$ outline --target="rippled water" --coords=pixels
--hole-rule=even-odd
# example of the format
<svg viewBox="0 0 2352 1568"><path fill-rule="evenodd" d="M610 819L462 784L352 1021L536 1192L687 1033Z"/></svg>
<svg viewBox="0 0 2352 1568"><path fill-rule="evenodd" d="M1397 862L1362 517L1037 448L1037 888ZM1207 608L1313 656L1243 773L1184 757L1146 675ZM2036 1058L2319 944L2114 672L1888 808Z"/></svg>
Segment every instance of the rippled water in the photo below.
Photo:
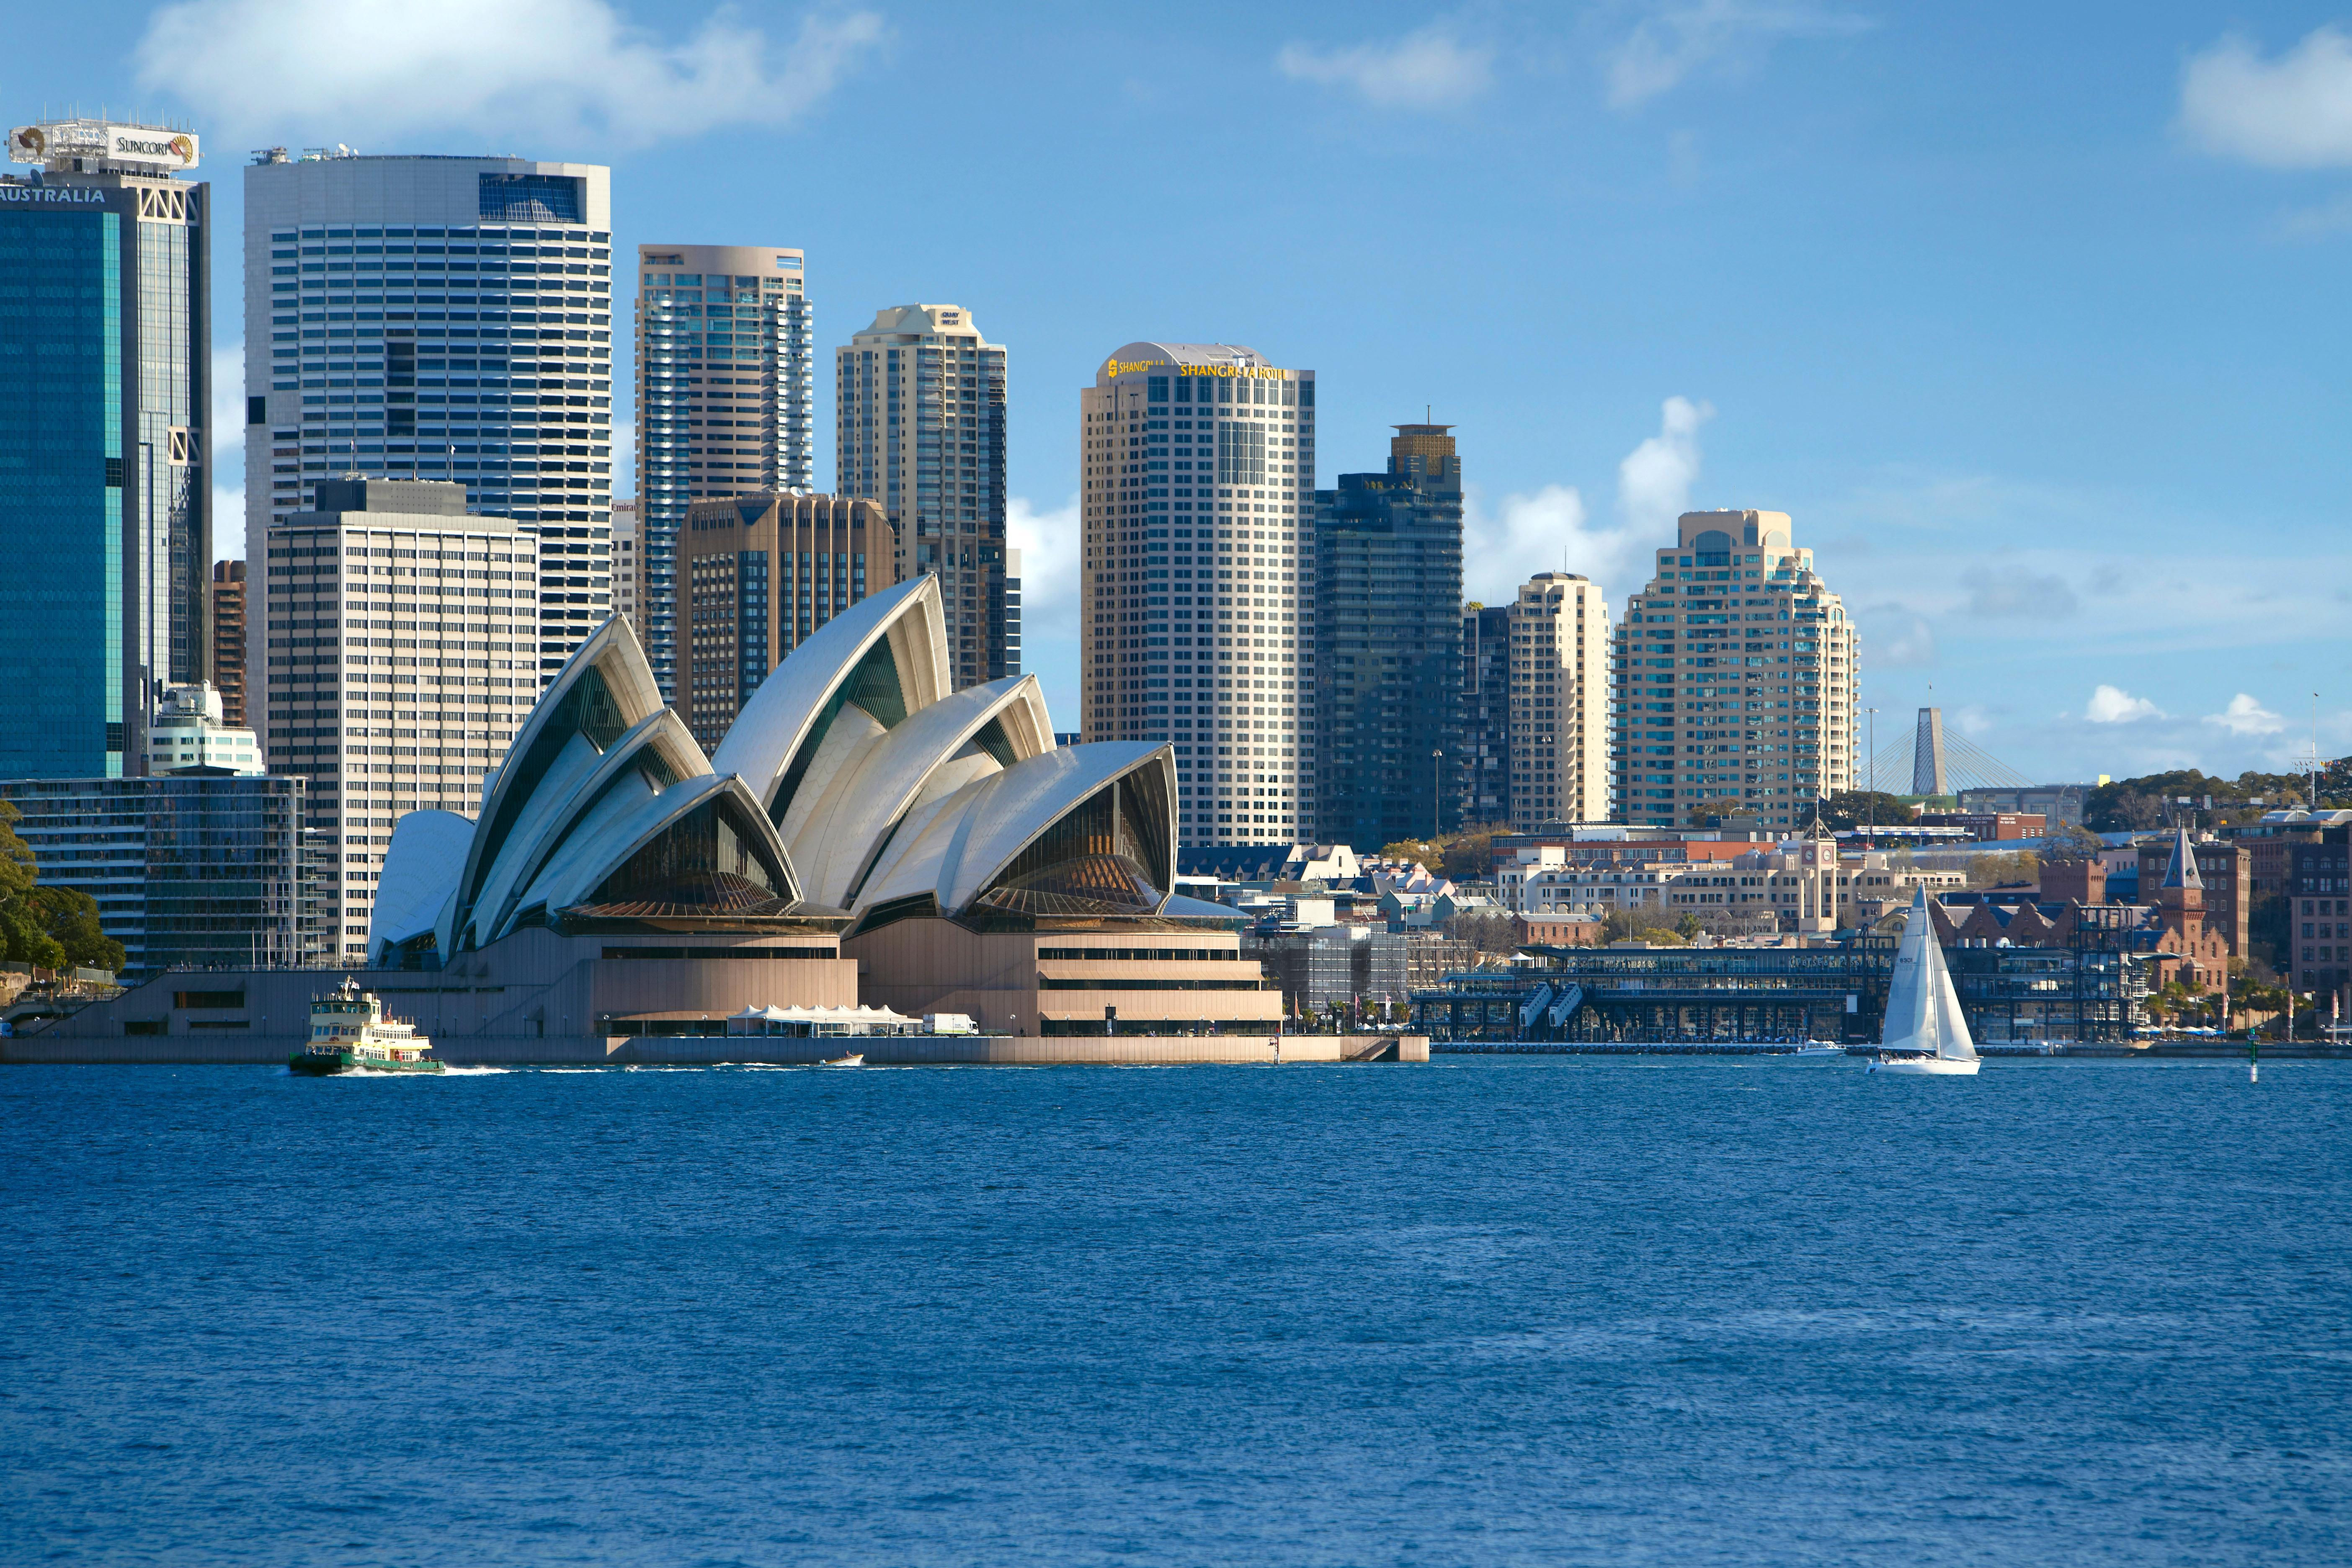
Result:
<svg viewBox="0 0 2352 1568"><path fill-rule="evenodd" d="M2352 1560L2352 1064L2183 1062L1991 1061L1978 1079L1895 1079L1845 1062L1452 1058L1425 1067L510 1072L352 1081L241 1068L7 1068L0 1084L0 1561L213 1563L2335 1563Z"/></svg>

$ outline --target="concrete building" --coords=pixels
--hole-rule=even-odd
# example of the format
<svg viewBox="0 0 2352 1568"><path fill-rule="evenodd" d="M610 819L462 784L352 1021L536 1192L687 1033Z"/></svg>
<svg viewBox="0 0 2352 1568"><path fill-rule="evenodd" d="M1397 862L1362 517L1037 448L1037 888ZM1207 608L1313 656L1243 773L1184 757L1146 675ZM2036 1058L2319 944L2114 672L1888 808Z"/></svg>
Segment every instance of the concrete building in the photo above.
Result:
<svg viewBox="0 0 2352 1568"><path fill-rule="evenodd" d="M1611 868L1561 865L1527 871L1513 896L1513 909L1532 920L1622 912L1670 927L1687 911L1712 924L1716 916L1765 917L1764 923L1785 931L1821 933L1873 924L1909 900L1919 886L1936 895L1966 888L1965 873L1906 866L1882 852L1843 857L1832 838L1801 838L1780 844L1747 847L1728 859Z"/></svg>
<svg viewBox="0 0 2352 1568"><path fill-rule="evenodd" d="M1114 353L1082 394L1082 672L1085 734L1091 740L1144 740L1171 742L1182 789L1177 830L1186 845L1286 844L1311 834L1315 781L1313 566L1314 372L1277 367L1255 350L1227 345L1135 342Z"/></svg>
<svg viewBox="0 0 2352 1568"><path fill-rule="evenodd" d="M2288 851L2289 943L2290 980L2295 990L2309 993L2333 1021L2340 1022L2352 984L2352 871L2347 871L2347 846L2352 846L2352 827L2338 824L2321 827L2315 837L2292 842Z"/></svg>
<svg viewBox="0 0 2352 1568"><path fill-rule="evenodd" d="M792 247L643 245L637 250L636 350L639 598L646 647L665 695L676 698L677 629L670 619L677 591L677 553L687 510L695 500L775 491L805 492L814 489L813 318L803 252Z"/></svg>
<svg viewBox="0 0 2352 1568"><path fill-rule="evenodd" d="M127 951L126 974L135 979L170 968L300 962L320 957L304 940L303 918L318 868L306 864L304 836L305 780L296 777L228 776L208 771L162 776L0 782L0 796L23 814L16 830L34 852L42 882L88 892L98 904L101 926Z"/></svg>
<svg viewBox="0 0 2352 1568"><path fill-rule="evenodd" d="M254 730L226 721L222 696L209 682L197 683L167 689L150 725L147 773L163 774L191 769L220 770L237 774L258 776L267 771Z"/></svg>
<svg viewBox="0 0 2352 1568"><path fill-rule="evenodd" d="M220 694L224 721L235 727L248 727L247 706L247 611L246 563L242 559L213 563L211 585L212 679Z"/></svg>
<svg viewBox="0 0 2352 1568"><path fill-rule="evenodd" d="M212 547L209 184L177 177L199 165L197 137L174 130L74 119L12 129L9 158L34 169L0 179L0 516L37 534L39 568L11 570L0 583L0 681L12 695L0 721L0 776L78 778L136 773L146 751L144 725L165 688L206 679L210 671L207 581Z"/></svg>
<svg viewBox="0 0 2352 1568"><path fill-rule="evenodd" d="M375 886L395 823L409 811L467 809L531 706L539 688L538 569L533 533L509 519L466 514L463 486L434 480L322 480L311 489L318 510L293 513L268 527L256 645L267 639L266 662L256 661L270 772L306 780L308 823L336 843L341 865L322 897L321 916L332 934L328 959L362 959Z"/></svg>
<svg viewBox="0 0 2352 1568"><path fill-rule="evenodd" d="M1513 827L1530 832L1545 822L1605 822L1612 815L1609 745L1610 637L1605 591L1579 574L1542 573L1524 584L1509 610L1510 819Z"/></svg>
<svg viewBox="0 0 2352 1568"><path fill-rule="evenodd" d="M871 325L837 351L837 493L881 504L898 542L897 582L929 574L940 578L955 684L960 688L1019 674L1022 661L1017 591L1010 591L1006 530L1006 353L982 337L967 309L949 304L913 304L879 310Z"/></svg>
<svg viewBox="0 0 2352 1568"><path fill-rule="evenodd" d="M628 618L642 640L646 631L643 598L643 543L639 503L633 500L615 500L612 509L612 614Z"/></svg>
<svg viewBox="0 0 2352 1568"><path fill-rule="evenodd" d="M1461 616L1463 666L1460 791L1460 820L1465 826L1504 823L1510 820L1510 605L1486 606L1474 602L1465 605Z"/></svg>
<svg viewBox="0 0 2352 1568"><path fill-rule="evenodd" d="M1792 832L1811 819L1813 800L1853 787L1857 748L1858 637L1839 599L1815 573L1810 550L1794 547L1787 513L1722 510L1682 514L1676 545L1658 551L1656 576L1630 600L1625 624L1616 630L1617 705L1612 748L1618 810L1628 817L1704 825L1704 818L1735 806L1771 828Z"/></svg>
<svg viewBox="0 0 2352 1568"><path fill-rule="evenodd" d="M1461 464L1449 425L1398 425L1384 472L1339 475L1336 489L1316 491L1313 543L1316 796L1307 821L1323 836L1374 847L1459 827L1464 773L1460 607L1463 540Z"/></svg>
<svg viewBox="0 0 2352 1568"><path fill-rule="evenodd" d="M2251 847L2242 842L2191 839L2189 845L2205 925L2221 934L2227 954L2242 958L2249 953L2249 920L2253 900L2252 878L2254 857ZM2155 889L2163 888L2177 846L2173 837L2151 837L2137 845L2139 889Z"/></svg>
<svg viewBox="0 0 2352 1568"><path fill-rule="evenodd" d="M609 172L602 166L502 157L380 156L266 149L245 172L247 541L261 540L273 525L314 507L318 483L356 474L458 483L472 510L512 521L534 535L542 574L536 665L545 679L610 611L608 517L611 500L612 353ZM259 669L261 632L257 626L248 663Z"/></svg>
<svg viewBox="0 0 2352 1568"><path fill-rule="evenodd" d="M769 673L834 617L897 581L893 531L876 502L772 491L690 506L676 557L679 673L674 707L684 715L698 744L714 751Z"/></svg>

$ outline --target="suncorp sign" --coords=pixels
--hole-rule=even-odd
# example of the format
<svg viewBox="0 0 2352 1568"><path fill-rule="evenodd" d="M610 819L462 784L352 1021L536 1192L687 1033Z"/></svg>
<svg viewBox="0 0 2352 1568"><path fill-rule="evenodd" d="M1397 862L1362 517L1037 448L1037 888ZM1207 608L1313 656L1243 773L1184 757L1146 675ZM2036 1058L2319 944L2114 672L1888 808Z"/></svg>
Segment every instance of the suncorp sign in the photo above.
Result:
<svg viewBox="0 0 2352 1568"><path fill-rule="evenodd" d="M192 169L199 163L199 140L194 134L160 128L86 121L74 121L15 127L8 134L9 158L16 163L42 163L54 158L95 158L118 163L144 163L173 170Z"/></svg>

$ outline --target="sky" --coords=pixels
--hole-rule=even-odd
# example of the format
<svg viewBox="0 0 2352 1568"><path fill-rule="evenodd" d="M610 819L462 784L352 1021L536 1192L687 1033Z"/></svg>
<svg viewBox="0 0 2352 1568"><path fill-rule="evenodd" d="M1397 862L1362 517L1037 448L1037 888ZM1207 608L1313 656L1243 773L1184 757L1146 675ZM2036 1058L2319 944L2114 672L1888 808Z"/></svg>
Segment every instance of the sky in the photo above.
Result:
<svg viewBox="0 0 2352 1568"><path fill-rule="evenodd" d="M1076 722L1077 393L1108 353L1137 339L1240 342L1319 377L1318 482L1384 465L1389 426L1425 416L1455 425L1470 490L1465 590L1491 603L1538 569L1586 572L1622 606L1686 507L1783 510L1863 629L1862 692L1885 747L1925 704L2017 773L2050 782L2190 766L2227 774L2352 751L2352 450L2343 437L2352 321L2341 305L2352 231L2352 5L1895 5L1770 0L1427 5L729 5L620 0L197 0L159 6L95 1L17 12L0 58L0 111L11 124L74 108L174 119L201 132L215 194L218 554L241 552L239 166L248 147L350 144L368 153L510 153L612 165L616 256L643 242L804 247L821 365L883 306L959 302L1010 356L1012 528L1025 551L1028 658L1062 723ZM818 484L833 484L831 384L820 374ZM618 457L634 415L616 397Z"/></svg>

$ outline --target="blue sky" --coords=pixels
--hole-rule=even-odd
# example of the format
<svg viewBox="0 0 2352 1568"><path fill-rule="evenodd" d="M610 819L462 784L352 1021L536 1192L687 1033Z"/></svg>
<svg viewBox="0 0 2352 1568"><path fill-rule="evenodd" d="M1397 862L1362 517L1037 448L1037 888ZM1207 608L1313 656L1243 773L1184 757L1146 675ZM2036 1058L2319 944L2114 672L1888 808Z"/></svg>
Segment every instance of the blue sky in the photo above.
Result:
<svg viewBox="0 0 2352 1568"><path fill-rule="evenodd" d="M2307 742L2315 691L2323 752L2352 751L2344 278L2352 239L2352 12L2303 5L1891 5L1738 0L1533 5L798 6L611 0L195 0L42 8L12 16L0 105L12 123L73 103L185 118L202 132L231 237L243 148L347 142L371 152L509 152L612 163L617 239L804 246L823 353L889 303L960 301L1011 354L1014 523L1031 549L1032 661L1066 722L1076 714L1073 512L1077 390L1108 351L1141 337L1242 342L1321 378L1320 480L1382 462L1387 425L1434 411L1457 426L1475 494L1469 587L1492 599L1531 569L1587 570L1621 603L1685 504L1783 509L1864 626L1864 692L1888 741L1930 700L1987 750L2037 778L2281 765ZM216 242L223 405L236 395L239 288L235 242ZM831 386L820 380L820 483L831 484Z"/></svg>

